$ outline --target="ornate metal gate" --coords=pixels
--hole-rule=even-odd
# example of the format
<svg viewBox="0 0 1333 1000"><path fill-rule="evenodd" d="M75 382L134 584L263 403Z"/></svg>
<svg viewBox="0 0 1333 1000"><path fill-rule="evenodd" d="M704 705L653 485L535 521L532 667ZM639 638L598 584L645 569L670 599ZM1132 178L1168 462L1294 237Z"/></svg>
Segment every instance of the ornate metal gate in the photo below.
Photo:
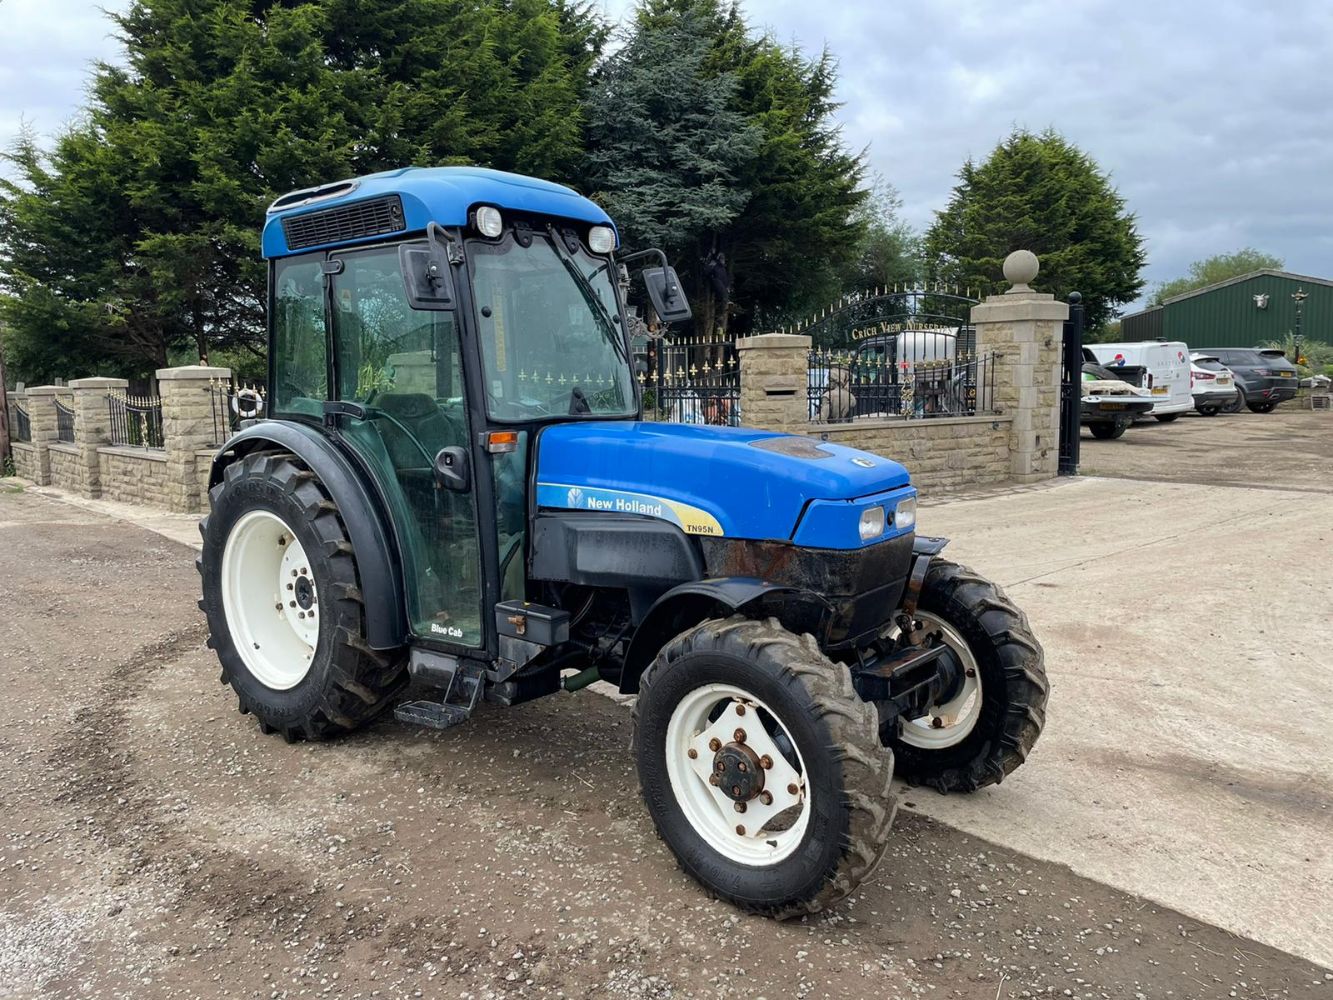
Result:
<svg viewBox="0 0 1333 1000"><path fill-rule="evenodd" d="M1064 323L1063 338L1063 361L1060 400L1060 436L1058 470L1060 475L1076 475L1078 469L1080 437L1080 412L1084 310L1080 293L1074 292L1069 295L1069 319Z"/></svg>

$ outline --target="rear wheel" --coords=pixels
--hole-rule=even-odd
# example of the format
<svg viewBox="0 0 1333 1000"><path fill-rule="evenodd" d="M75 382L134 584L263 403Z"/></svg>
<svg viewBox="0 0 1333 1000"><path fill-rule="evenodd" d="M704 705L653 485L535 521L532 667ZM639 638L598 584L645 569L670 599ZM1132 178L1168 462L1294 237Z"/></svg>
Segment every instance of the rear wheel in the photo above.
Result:
<svg viewBox="0 0 1333 1000"><path fill-rule="evenodd" d="M1201 415L1207 417L1213 417L1218 415L1220 411L1219 407L1213 406L1206 407L1201 407L1196 411Z"/></svg>
<svg viewBox="0 0 1333 1000"><path fill-rule="evenodd" d="M1042 648L1031 632L1026 616L992 582L953 562L935 560L929 568L918 603L917 619L929 630L937 630L957 668L958 683L921 718L900 720L897 735L892 737L899 775L910 783L932 786L941 792L970 791L1001 781L1025 761L1043 730L1048 689Z"/></svg>
<svg viewBox="0 0 1333 1000"><path fill-rule="evenodd" d="M223 482L210 491L211 512L200 525L204 545L197 564L202 575L203 597L199 605L209 619L209 641L222 665L221 681L235 689L241 713L254 713L263 732L278 732L290 741L300 738L322 739L357 728L380 712L407 683L402 654L373 651L364 640L364 607L358 583L355 555L336 507L314 474L286 454L251 454L226 468Z"/></svg>
<svg viewBox="0 0 1333 1000"><path fill-rule="evenodd" d="M1261 403L1250 403L1246 404L1249 410L1256 413L1269 413L1275 408L1276 404L1272 402L1263 402Z"/></svg>
<svg viewBox="0 0 1333 1000"><path fill-rule="evenodd" d="M1124 434L1130 423L1126 420L1119 420L1111 422L1102 422L1092 423L1088 425L1095 438L1105 440L1119 438Z"/></svg>
<svg viewBox="0 0 1333 1000"><path fill-rule="evenodd" d="M1221 410L1223 413L1232 414L1239 413L1247 404L1245 391L1237 385L1236 394L1233 400L1223 406Z"/></svg>
<svg viewBox="0 0 1333 1000"><path fill-rule="evenodd" d="M856 695L847 669L826 659L811 636L795 636L776 622L736 618L707 621L667 643L644 674L633 716L636 759L644 799L660 834L685 872L722 898L747 910L780 918L818 911L851 892L871 872L884 853L895 808L891 787L893 752L879 744L876 709Z"/></svg>
<svg viewBox="0 0 1333 1000"><path fill-rule="evenodd" d="M1179 413L1173 413L1171 414L1161 414L1155 415L1157 420L1163 423L1169 423L1178 419L1180 415Z"/></svg>

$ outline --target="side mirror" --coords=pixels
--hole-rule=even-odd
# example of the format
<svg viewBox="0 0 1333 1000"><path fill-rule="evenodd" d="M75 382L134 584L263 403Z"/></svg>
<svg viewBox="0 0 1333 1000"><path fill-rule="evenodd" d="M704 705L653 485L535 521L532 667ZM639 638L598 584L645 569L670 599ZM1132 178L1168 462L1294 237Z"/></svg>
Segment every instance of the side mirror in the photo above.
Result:
<svg viewBox="0 0 1333 1000"><path fill-rule="evenodd" d="M447 255L439 244L432 240L426 247L406 245L399 248L400 264L409 305L414 309L442 311L455 309L456 295Z"/></svg>
<svg viewBox="0 0 1333 1000"><path fill-rule="evenodd" d="M434 470L437 481L446 489L457 492L466 492L470 486L469 463L466 449L460 446L452 446L441 449L436 455L434 461Z"/></svg>
<svg viewBox="0 0 1333 1000"><path fill-rule="evenodd" d="M650 301L660 321L664 324L668 324L690 320L692 313L673 267L667 266L658 268L644 269L643 276Z"/></svg>

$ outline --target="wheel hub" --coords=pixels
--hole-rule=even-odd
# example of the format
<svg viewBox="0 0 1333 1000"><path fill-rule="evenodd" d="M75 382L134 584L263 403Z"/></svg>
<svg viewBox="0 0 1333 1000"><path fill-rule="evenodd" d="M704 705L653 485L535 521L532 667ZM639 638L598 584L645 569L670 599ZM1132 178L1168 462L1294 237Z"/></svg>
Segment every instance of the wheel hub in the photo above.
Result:
<svg viewBox="0 0 1333 1000"><path fill-rule="evenodd" d="M746 802L759 796L764 786L764 769L759 755L744 742L731 742L722 747L715 755L713 763L713 773L718 778L717 785L724 795L735 802Z"/></svg>
<svg viewBox="0 0 1333 1000"><path fill-rule="evenodd" d="M299 576L294 582L294 593L296 602L301 609L308 611L314 604L315 596L313 584L308 576Z"/></svg>

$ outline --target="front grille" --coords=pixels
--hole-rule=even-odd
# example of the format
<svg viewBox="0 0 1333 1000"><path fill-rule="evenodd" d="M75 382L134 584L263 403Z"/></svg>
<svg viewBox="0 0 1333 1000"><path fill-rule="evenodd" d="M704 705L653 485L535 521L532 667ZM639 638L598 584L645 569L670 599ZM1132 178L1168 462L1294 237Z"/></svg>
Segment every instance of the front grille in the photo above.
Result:
<svg viewBox="0 0 1333 1000"><path fill-rule="evenodd" d="M405 227L401 198L395 194L337 207L284 218L282 225L288 249L295 250L399 232Z"/></svg>

